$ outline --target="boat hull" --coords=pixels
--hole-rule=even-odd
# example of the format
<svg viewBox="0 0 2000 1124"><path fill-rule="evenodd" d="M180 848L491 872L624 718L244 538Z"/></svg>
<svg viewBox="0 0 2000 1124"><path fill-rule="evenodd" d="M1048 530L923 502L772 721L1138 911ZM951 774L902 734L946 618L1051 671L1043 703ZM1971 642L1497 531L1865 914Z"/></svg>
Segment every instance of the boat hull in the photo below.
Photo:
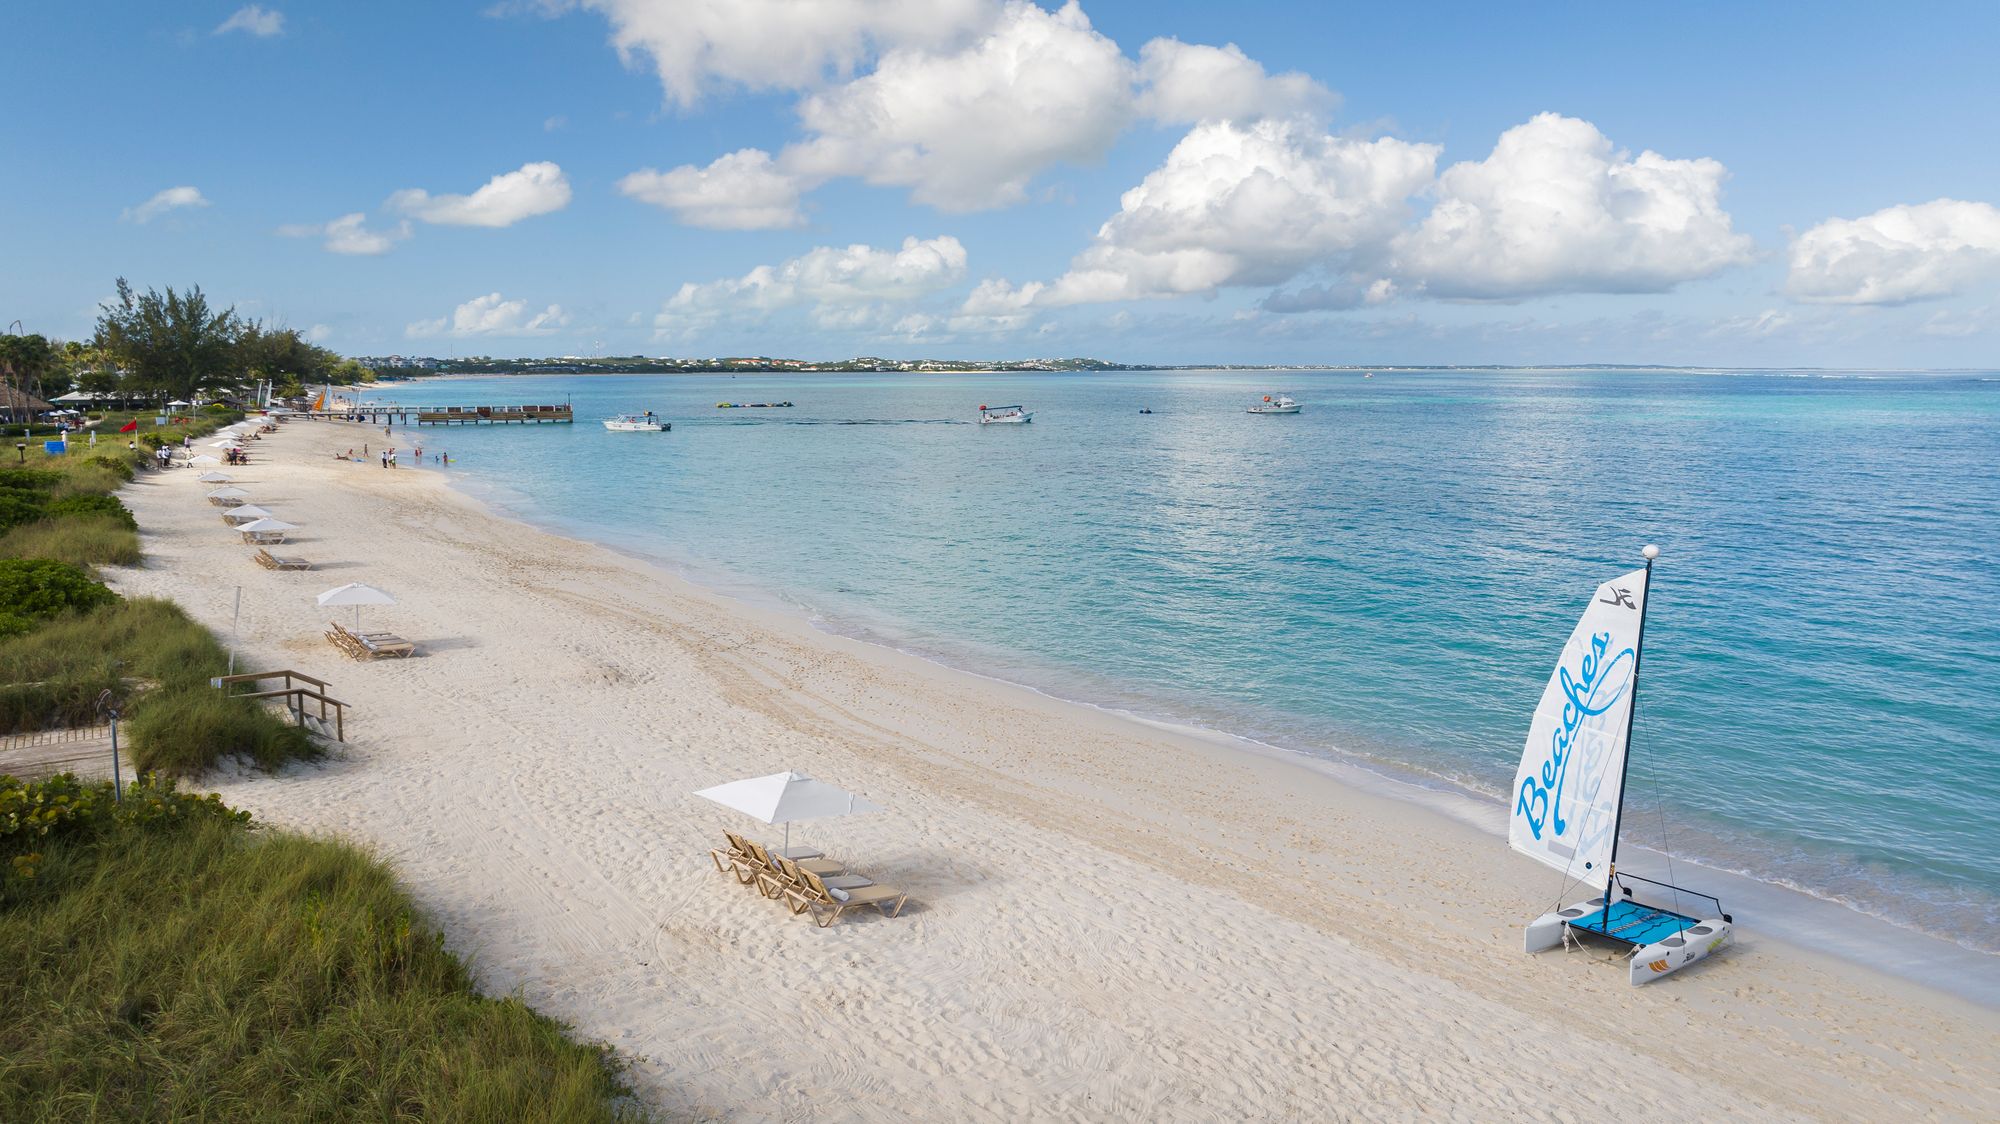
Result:
<svg viewBox="0 0 2000 1124"><path fill-rule="evenodd" d="M1009 424L1026 424L1032 422L1032 414L1006 417L983 417L979 420L982 425Z"/></svg>
<svg viewBox="0 0 2000 1124"><path fill-rule="evenodd" d="M642 423L606 421L602 423L607 430L617 432L661 432L670 431L672 423L666 422Z"/></svg>
<svg viewBox="0 0 2000 1124"><path fill-rule="evenodd" d="M1653 982L1701 960L1733 941L1733 923L1723 918L1697 918L1672 915L1681 924L1678 930L1644 944L1622 940L1633 947L1628 962L1628 980L1634 987ZM1543 915L1525 927L1524 951L1535 954L1563 945L1566 929L1597 936L1606 935L1590 923L1603 915L1604 900L1599 898L1577 903Z"/></svg>
<svg viewBox="0 0 2000 1124"><path fill-rule="evenodd" d="M1249 407L1247 412L1253 414L1297 414L1301 412L1301 405L1293 405L1289 406L1259 407Z"/></svg>

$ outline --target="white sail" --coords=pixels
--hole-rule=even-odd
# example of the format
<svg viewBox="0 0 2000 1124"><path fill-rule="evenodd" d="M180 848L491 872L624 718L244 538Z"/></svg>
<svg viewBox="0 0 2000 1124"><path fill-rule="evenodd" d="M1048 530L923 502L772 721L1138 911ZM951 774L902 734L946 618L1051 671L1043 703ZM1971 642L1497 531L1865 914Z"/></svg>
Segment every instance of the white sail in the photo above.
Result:
<svg viewBox="0 0 2000 1124"><path fill-rule="evenodd" d="M1640 629L1648 575L1642 569L1601 585L1567 642L1535 712L1513 790L1509 835L1511 847L1600 890L1607 886L1638 662Z"/></svg>

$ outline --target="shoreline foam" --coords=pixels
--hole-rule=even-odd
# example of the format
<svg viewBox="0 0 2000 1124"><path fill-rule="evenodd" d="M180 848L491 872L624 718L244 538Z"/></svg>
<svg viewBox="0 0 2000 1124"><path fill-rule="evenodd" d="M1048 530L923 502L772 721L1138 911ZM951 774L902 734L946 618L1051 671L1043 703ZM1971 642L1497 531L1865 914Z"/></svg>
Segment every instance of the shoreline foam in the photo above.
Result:
<svg viewBox="0 0 2000 1124"><path fill-rule="evenodd" d="M513 991L628 1052L650 1102L669 1111L787 1114L811 1103L929 1115L1135 1116L1551 1113L1581 1105L1694 1106L1723 1091L1774 1115L1878 1115L1907 1106L1969 1117L1982 1110L1996 1066L1993 1011L1768 940L1753 919L1741 946L1666 984L1634 990L1597 957L1521 956L1517 927L1540 902L1540 881L1484 832L1300 769L852 640L699 588L656 567L499 518L434 476L332 461L350 431L336 423L294 423L259 447L245 484L295 518L325 576L260 572L178 476L146 478L126 492L146 534L149 567L115 574L124 592L169 594L224 631L232 585L245 586L244 662L320 672L355 709L352 746L330 766L228 781L225 795L271 821L347 834L387 850L490 987ZM684 795L698 783L791 765L870 791L890 814L805 828L814 841L917 896L905 918L814 931L714 874L700 848L733 822ZM320 638L311 592L352 579L384 584L404 600L382 616L429 653L409 663L345 664ZM1617 1064L1616 1091L1579 1079Z"/></svg>

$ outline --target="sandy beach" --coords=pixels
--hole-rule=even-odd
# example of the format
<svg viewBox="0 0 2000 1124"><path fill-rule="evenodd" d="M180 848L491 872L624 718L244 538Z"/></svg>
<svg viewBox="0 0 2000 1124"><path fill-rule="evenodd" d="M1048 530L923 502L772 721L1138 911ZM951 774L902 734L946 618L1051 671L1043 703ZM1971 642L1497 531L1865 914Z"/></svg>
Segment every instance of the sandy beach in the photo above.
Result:
<svg viewBox="0 0 2000 1124"><path fill-rule="evenodd" d="M172 597L226 638L241 586L240 669L293 668L325 679L350 707L346 742L323 765L207 778L206 784L266 822L362 841L391 861L492 993L512 993L621 1051L639 1095L666 1118L922 1120L1563 1119L1988 1117L2000 1079L2000 1016L1991 1009L1772 940L1741 916L1738 946L1661 984L1634 990L1608 949L1523 956L1519 925L1548 905L1548 874L1475 828L1296 765L951 670L715 595L648 564L498 517L433 473L334 459L383 435L363 425L298 422L252 446L253 464L230 471L256 504L301 527L288 551L314 560L312 573L267 572L217 517L191 471L146 475L122 493L142 527L146 566L107 574L124 595ZM852 916L823 931L719 874L706 855L727 830L777 835L691 794L698 787L790 768L866 793L887 813L795 826L793 835L912 895L902 917ZM418 658L355 663L329 645L314 593L351 580L381 586L400 600L363 618L418 642Z"/></svg>

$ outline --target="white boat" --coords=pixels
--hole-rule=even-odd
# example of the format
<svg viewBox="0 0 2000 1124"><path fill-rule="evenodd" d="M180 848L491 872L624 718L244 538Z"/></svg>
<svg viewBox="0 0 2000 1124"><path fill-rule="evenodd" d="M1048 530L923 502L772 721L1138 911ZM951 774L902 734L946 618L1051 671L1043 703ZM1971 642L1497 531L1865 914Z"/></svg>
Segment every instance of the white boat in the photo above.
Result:
<svg viewBox="0 0 2000 1124"><path fill-rule="evenodd" d="M640 414L629 413L606 419L602 423L606 429L616 431L643 431L654 432L671 430L671 423L658 417L650 411Z"/></svg>
<svg viewBox="0 0 2000 1124"><path fill-rule="evenodd" d="M1564 945L1573 931L1629 947L1628 976L1633 986L1650 982L1704 958L1731 941L1733 920L1713 897L1617 870L1616 862L1651 574L1658 547L1644 547L1645 568L1601 584L1571 635L1535 711L1514 786L1509 835L1511 847L1563 873L1565 890L1580 883L1593 888L1597 895L1544 914L1527 926L1524 944L1530 954Z"/></svg>
<svg viewBox="0 0 2000 1124"><path fill-rule="evenodd" d="M1017 424L1030 423L1032 419L1032 412L1025 411L1023 407L1019 405L992 407L981 405L979 418L980 424Z"/></svg>
<svg viewBox="0 0 2000 1124"><path fill-rule="evenodd" d="M1287 395L1265 395L1260 403L1250 406L1247 411L1252 414L1299 414L1301 405Z"/></svg>

